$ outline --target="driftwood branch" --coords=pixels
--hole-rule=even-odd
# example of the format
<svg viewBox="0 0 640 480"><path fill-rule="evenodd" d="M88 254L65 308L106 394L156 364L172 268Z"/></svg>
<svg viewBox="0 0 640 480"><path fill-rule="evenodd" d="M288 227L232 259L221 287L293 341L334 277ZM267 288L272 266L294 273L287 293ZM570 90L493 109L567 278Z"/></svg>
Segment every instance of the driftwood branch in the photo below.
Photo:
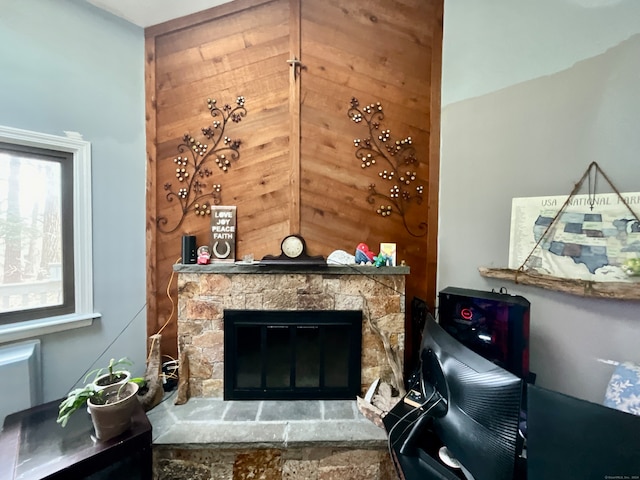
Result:
<svg viewBox="0 0 640 480"><path fill-rule="evenodd" d="M390 343L388 334L382 332L376 323L372 320L372 316L365 296L361 292L360 294L363 300L364 311L367 322L371 330L379 337L382 342L388 362L392 370L393 376L393 381L392 385L396 388L402 397L406 392L404 387L404 383L402 367L403 363L397 351L393 349Z"/></svg>
<svg viewBox="0 0 640 480"><path fill-rule="evenodd" d="M584 297L620 300L640 300L640 278L631 282L598 282L576 279L566 279L547 275L504 268L497 268L479 267L480 276L512 281L518 284L528 285Z"/></svg>
<svg viewBox="0 0 640 480"><path fill-rule="evenodd" d="M189 384L190 371L189 366L189 359L185 350L183 350L180 354L178 370L178 377L177 396L174 405L181 405L186 403L190 397Z"/></svg>
<svg viewBox="0 0 640 480"><path fill-rule="evenodd" d="M138 397L145 411L149 411L161 402L164 395L164 391L161 379L161 359L160 346L161 334L156 334L149 337L151 344L151 348L144 377L147 390L144 394Z"/></svg>

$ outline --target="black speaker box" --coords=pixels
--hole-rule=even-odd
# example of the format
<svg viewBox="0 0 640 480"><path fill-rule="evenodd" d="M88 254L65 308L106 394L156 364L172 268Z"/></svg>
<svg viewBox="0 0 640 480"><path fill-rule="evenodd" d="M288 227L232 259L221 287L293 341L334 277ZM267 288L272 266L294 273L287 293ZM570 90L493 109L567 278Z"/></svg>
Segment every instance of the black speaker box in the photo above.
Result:
<svg viewBox="0 0 640 480"><path fill-rule="evenodd" d="M182 264L196 264L197 262L196 236L190 235L183 235L182 240Z"/></svg>

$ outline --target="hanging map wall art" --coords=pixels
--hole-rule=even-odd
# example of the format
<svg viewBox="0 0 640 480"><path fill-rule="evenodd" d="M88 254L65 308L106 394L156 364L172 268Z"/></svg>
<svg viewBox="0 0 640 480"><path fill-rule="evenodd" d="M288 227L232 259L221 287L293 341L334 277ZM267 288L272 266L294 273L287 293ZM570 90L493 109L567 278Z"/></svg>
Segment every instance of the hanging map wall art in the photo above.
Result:
<svg viewBox="0 0 640 480"><path fill-rule="evenodd" d="M640 210L640 192L630 193L613 193L589 195L559 196L516 198L512 201L509 260L509 269L518 269L523 267L526 272L553 276L558 278L577 279L598 282L636 282L631 267L640 256L640 220L628 209Z"/></svg>

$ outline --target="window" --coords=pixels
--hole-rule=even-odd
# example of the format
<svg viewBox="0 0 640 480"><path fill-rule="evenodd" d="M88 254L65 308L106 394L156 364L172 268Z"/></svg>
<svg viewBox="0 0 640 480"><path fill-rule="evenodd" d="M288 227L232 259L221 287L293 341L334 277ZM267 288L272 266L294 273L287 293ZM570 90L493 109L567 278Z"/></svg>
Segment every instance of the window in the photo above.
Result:
<svg viewBox="0 0 640 480"><path fill-rule="evenodd" d="M23 331L26 325L50 331L61 330L63 325L94 318L92 300L91 237L90 144L77 136L69 137L52 136L0 126L0 337L12 326L20 324Z"/></svg>

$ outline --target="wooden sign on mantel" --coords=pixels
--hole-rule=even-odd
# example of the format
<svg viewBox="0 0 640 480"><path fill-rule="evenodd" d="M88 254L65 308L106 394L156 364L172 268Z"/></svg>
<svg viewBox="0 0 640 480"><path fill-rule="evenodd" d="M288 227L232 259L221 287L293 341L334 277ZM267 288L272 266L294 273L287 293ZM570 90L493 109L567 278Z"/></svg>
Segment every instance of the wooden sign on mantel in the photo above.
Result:
<svg viewBox="0 0 640 480"><path fill-rule="evenodd" d="M235 262L236 246L236 206L211 206L211 262Z"/></svg>

